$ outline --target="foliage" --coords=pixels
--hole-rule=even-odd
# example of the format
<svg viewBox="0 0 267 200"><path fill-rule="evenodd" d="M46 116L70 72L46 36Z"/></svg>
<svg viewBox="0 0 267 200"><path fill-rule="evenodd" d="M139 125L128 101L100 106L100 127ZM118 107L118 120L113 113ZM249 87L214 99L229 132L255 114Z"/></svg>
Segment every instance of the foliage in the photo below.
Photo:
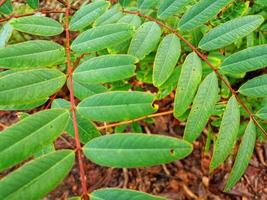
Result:
<svg viewBox="0 0 267 200"><path fill-rule="evenodd" d="M74 164L75 150L55 150L53 142L64 132L74 138L79 165L83 195L71 199L89 199L118 200L129 199L155 200L163 198L131 190L111 189L101 189L88 194L84 174L82 153L91 161L99 165L118 168L149 167L172 162L187 157L193 150L194 142L208 126L208 136L205 151L209 150L211 138L215 138L210 169L214 170L225 162L240 138L241 143L231 172L225 187L225 191L230 191L244 173L253 153L257 138L257 130L262 139L267 117L267 76L260 71L267 66L266 21L266 0L258 0L250 7L249 2L228 0L134 0L120 0L114 4L104 0L96 0L91 3L69 5L68 0L62 1L66 8L62 11L39 10L40 0L27 0L25 5L6 0L0 7L2 27L0 34L0 109L22 111L20 121L0 133L0 172L23 162L32 157L33 159L0 180L0 199L40 199L54 189L67 175ZM154 134L144 134L138 121L161 115L172 113L177 120L186 121L183 139ZM164 100L166 96L172 97L174 111L162 112L156 102ZM103 127L115 127L114 134L102 136L100 132L103 128L95 125L116 122ZM59 92L65 91L68 87L70 98L57 98ZM132 133L123 133L126 128L125 124L131 124ZM245 74L253 74L257 70L257 76L252 78ZM213 135L213 128L219 128L218 134ZM223 105L226 99L228 105ZM231 85L239 90L235 91Z"/></svg>

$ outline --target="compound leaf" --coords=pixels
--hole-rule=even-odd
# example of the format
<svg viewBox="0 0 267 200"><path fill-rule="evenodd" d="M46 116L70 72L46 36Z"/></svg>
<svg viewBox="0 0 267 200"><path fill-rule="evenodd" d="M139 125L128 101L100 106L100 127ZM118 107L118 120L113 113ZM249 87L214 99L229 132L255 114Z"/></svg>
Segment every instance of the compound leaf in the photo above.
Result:
<svg viewBox="0 0 267 200"><path fill-rule="evenodd" d="M229 100L224 113L220 127L217 139L216 139L214 147L213 156L210 165L210 169L213 170L223 163L228 156L231 152L236 142L239 129L240 119L240 112L238 103L235 97L233 95Z"/></svg>
<svg viewBox="0 0 267 200"><path fill-rule="evenodd" d="M0 137L0 171L7 168L12 166L26 159L36 153L40 151L45 147L50 144L61 134L65 127L67 123L69 118L69 114L67 110L59 109L52 109L39 112L22 120L14 125L8 128L1 132Z"/></svg>
<svg viewBox="0 0 267 200"><path fill-rule="evenodd" d="M85 145L84 150L86 156L91 160L97 164L104 166L114 167L119 168L125 168L146 167L158 165L160 164L173 162L173 161L184 158L192 152L192 145L185 141L171 137L155 135L148 135L135 133L129 134L123 134L119 133L119 134L108 135L93 139Z"/></svg>
<svg viewBox="0 0 267 200"><path fill-rule="evenodd" d="M114 92L108 92L91 96L83 100L78 106L78 111L83 115L87 117L92 120L101 121L106 121L110 122L128 120L137 118L145 116L150 114L156 111L156 109L152 107L152 104L154 97L152 94L141 92L135 92L118 91Z"/></svg>

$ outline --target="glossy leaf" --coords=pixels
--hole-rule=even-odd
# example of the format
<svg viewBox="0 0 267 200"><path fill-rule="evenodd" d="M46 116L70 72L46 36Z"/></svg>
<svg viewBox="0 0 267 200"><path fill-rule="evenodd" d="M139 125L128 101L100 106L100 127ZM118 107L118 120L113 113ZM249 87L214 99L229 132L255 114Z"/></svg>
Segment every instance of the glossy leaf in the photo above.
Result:
<svg viewBox="0 0 267 200"><path fill-rule="evenodd" d="M136 33L132 39L128 52L129 54L133 55L141 60L147 55L153 51L156 47L160 39L161 34L161 30L159 26L159 25L154 22L146 22L138 28Z"/></svg>
<svg viewBox="0 0 267 200"><path fill-rule="evenodd" d="M257 117L264 120L267 120L267 106L266 106L262 108L256 113L256 115Z"/></svg>
<svg viewBox="0 0 267 200"><path fill-rule="evenodd" d="M233 54L229 56L229 57L225 59L221 66L221 71L230 75L233 74L241 74L247 72L253 71L258 69L265 68L267 65L267 45L265 44L266 45L261 45L253 47L251 47Z"/></svg>
<svg viewBox="0 0 267 200"><path fill-rule="evenodd" d="M220 25L216 27L206 34L201 40L199 44L199 47L204 50L208 51L221 48L231 44L232 43L236 41L236 40L246 36L252 32L256 29L263 23L264 19L261 15L249 15L251 16L246 16L237 18Z"/></svg>
<svg viewBox="0 0 267 200"><path fill-rule="evenodd" d="M95 2L82 6L74 15L71 19L70 24L70 30L75 31L82 29L92 24L99 16L105 12L109 5L108 1L100 0Z"/></svg>
<svg viewBox="0 0 267 200"><path fill-rule="evenodd" d="M40 40L34 40L21 43L8 46L5 48L0 49L0 66L3 68L27 68L42 67L49 66L57 64L64 63L65 59L65 48L60 45L56 43L50 41Z"/></svg>
<svg viewBox="0 0 267 200"><path fill-rule="evenodd" d="M90 199L93 200L115 200L113 199L120 200L165 200L167 199L151 195L142 192L126 189L112 188L109 188L105 189L101 189L93 191L90 195Z"/></svg>
<svg viewBox="0 0 267 200"><path fill-rule="evenodd" d="M95 163L100 165L105 166L120 168L125 168L146 167L153 166L165 163L169 163L187 156L192 152L192 146L188 142L174 138L165 136L151 135L140 134L136 133L128 134L120 134L115 134L103 136L92 140L84 146L84 150L86 157Z"/></svg>
<svg viewBox="0 0 267 200"><path fill-rule="evenodd" d="M28 117L12 126L8 128L1 132L0 137L0 171L7 168L12 166L28 158L41 150L49 144L50 144L61 134L64 129L69 118L69 114L67 110L57 109L53 109L40 112Z"/></svg>
<svg viewBox="0 0 267 200"><path fill-rule="evenodd" d="M63 150L52 153L46 155L30 162L26 164L22 167L7 176L0 181L0 197L2 200L21 199L42 199L46 194L54 189L64 178L69 172L74 163L75 155L73 151L67 150Z"/></svg>
<svg viewBox="0 0 267 200"><path fill-rule="evenodd" d="M105 25L90 29L80 34L73 42L71 46L72 50L80 53L96 51L111 47L118 44L131 38L134 32L134 28L132 25L126 24L107 24L109 25Z"/></svg>
<svg viewBox="0 0 267 200"><path fill-rule="evenodd" d="M80 141L84 144L91 140L93 138L97 137L101 135L99 131L98 131L96 127L91 121L87 119L78 112L76 112L76 118L79 136ZM52 104L51 108L62 108L70 110L70 102L65 100L66 99L55 99ZM66 127L66 132L74 138L75 138L75 134L74 129L72 117L71 112L70 114L71 118L69 119L68 124Z"/></svg>
<svg viewBox="0 0 267 200"><path fill-rule="evenodd" d="M231 152L236 142L239 129L240 119L240 112L238 103L235 97L233 95L229 100L224 113L220 127L217 139L216 139L214 147L213 156L210 165L210 169L213 170L223 163L229 155Z"/></svg>
<svg viewBox="0 0 267 200"><path fill-rule="evenodd" d="M222 9L229 4L233 0L201 0L197 3L186 12L181 19L179 25L179 29L183 31L188 31L196 28L202 25L211 19L219 13L221 9Z"/></svg>
<svg viewBox="0 0 267 200"><path fill-rule="evenodd" d="M232 169L229 177L226 184L224 191L230 191L232 187L236 184L244 173L249 164L251 158L253 154L254 147L256 142L256 138L257 134L255 125L254 125L253 121L250 121L247 127L241 142L235 161L234 165Z"/></svg>
<svg viewBox="0 0 267 200"><path fill-rule="evenodd" d="M37 9L39 6L39 0L28 0L26 1L29 6L34 9Z"/></svg>
<svg viewBox="0 0 267 200"><path fill-rule="evenodd" d="M83 83L81 83L77 81L76 82L74 78L73 80L73 85L74 93L75 97L80 98L78 99L82 100L90 96L100 93L107 92L108 90L107 88L99 84L94 84L90 85Z"/></svg>
<svg viewBox="0 0 267 200"><path fill-rule="evenodd" d="M121 18L123 17L123 13L119 10L121 9L120 7L115 5L116 6L114 6L110 9L108 10L99 17L96 20L94 24L94 26L106 25L107 24L112 24L116 22Z"/></svg>
<svg viewBox="0 0 267 200"><path fill-rule="evenodd" d="M46 98L50 96L56 92L64 85L66 78L65 74L57 70L53 69L35 69L31 70L22 70L18 71L12 70L12 73L5 75L0 77L0 86L1 84L0 93L0 105L7 105L21 103L21 104L33 102L42 99Z"/></svg>
<svg viewBox="0 0 267 200"><path fill-rule="evenodd" d="M99 121L106 121L110 122L115 121L129 120L145 116L150 114L156 111L156 109L152 107L152 103L154 98L154 96L148 93L140 92L134 92L118 91L116 92L108 92L91 96L83 100L78 106L78 111L83 115L87 117L92 120Z"/></svg>
<svg viewBox="0 0 267 200"><path fill-rule="evenodd" d="M11 23L6 23L6 25L5 23L1 29L0 36L0 48L2 48L6 46L8 42L12 35L13 29L11 25L9 24Z"/></svg>
<svg viewBox="0 0 267 200"><path fill-rule="evenodd" d="M267 74L266 74L254 78L248 81L240 87L238 91L243 95L251 97L263 97L267 96Z"/></svg>
<svg viewBox="0 0 267 200"><path fill-rule="evenodd" d="M193 1L191 0L162 0L164 1L160 1L159 9L157 15L157 17L164 20L171 16L180 10L182 10L185 6L191 2Z"/></svg>
<svg viewBox="0 0 267 200"><path fill-rule="evenodd" d="M40 16L35 16L29 16L18 18L13 18L10 22L10 23L14 29L19 31L35 35L42 36L52 36L57 35L63 32L64 28L63 27L60 23L53 19L48 17Z"/></svg>
<svg viewBox="0 0 267 200"><path fill-rule="evenodd" d="M173 34L168 34L170 35L165 36L162 41L159 45L155 59L154 63L153 72L153 84L158 87L162 85L169 78L173 71L177 63L181 53L181 48L180 41L177 37L177 36Z"/></svg>
<svg viewBox="0 0 267 200"><path fill-rule="evenodd" d="M50 97L48 97L41 99L37 99L25 102L21 101L11 102L6 102L5 104L1 104L0 102L0 110L26 110L30 109L35 108L42 105L46 103L49 98Z"/></svg>
<svg viewBox="0 0 267 200"><path fill-rule="evenodd" d="M196 95L193 102L192 108L188 117L184 133L184 139L190 142L192 142L197 139L205 127L209 119L212 114L216 104L218 97L218 81L217 77L215 73L210 73L204 80L200 85Z"/></svg>
<svg viewBox="0 0 267 200"><path fill-rule="evenodd" d="M201 61L197 54L193 52L193 53L189 54L183 64L179 80L177 86L174 104L174 116L177 118L184 114L189 107L192 102L196 92L201 80L202 74L202 66Z"/></svg>
<svg viewBox="0 0 267 200"><path fill-rule="evenodd" d="M11 0L6 0L4 4L0 7L0 12L7 15L11 14L13 12L13 8Z"/></svg>
<svg viewBox="0 0 267 200"><path fill-rule="evenodd" d="M103 83L116 81L128 78L134 75L135 69L136 68L134 64L138 61L135 57L128 55L124 54L126 55L105 55L97 57L92 58L84 62L80 65L76 69L73 74L73 78L77 81L82 83L91 84Z"/></svg>

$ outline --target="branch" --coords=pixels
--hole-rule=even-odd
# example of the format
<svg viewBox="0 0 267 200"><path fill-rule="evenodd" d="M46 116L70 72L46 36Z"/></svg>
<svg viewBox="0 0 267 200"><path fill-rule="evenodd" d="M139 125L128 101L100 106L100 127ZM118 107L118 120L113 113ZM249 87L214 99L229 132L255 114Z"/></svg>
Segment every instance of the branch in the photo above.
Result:
<svg viewBox="0 0 267 200"><path fill-rule="evenodd" d="M99 130L101 130L114 127L126 124L130 124L134 122L140 121L148 118L152 118L161 116L168 115L173 113L173 110L169 110L171 111L160 112L162 113L157 113L146 116L131 120L125 121L120 122L107 125L96 128Z"/></svg>
<svg viewBox="0 0 267 200"><path fill-rule="evenodd" d="M66 8L65 12L66 20L65 24L66 40L66 50L67 58L68 74L70 98L71 108L72 118L75 136L76 150L79 166L80 173L80 177L82 188L82 199L87 200L89 199L88 194L86 179L84 167L83 162L83 154L80 141L79 138L78 128L75 110L76 110L73 87L72 72L71 59L70 46L70 42L69 23L69 9L70 9L68 0L66 0L65 3Z"/></svg>
<svg viewBox="0 0 267 200"><path fill-rule="evenodd" d="M8 17L4 18L0 18L0 22L4 22L9 20L13 18L18 18L22 17L29 16L36 14L36 13L41 12L42 14L57 13L65 13L65 11L59 10L38 10L38 11L31 13L24 14L18 15L12 15Z"/></svg>
<svg viewBox="0 0 267 200"><path fill-rule="evenodd" d="M213 64L209 62L206 56L202 53L194 46L187 40L181 35L180 35L178 31L166 25L162 22L152 17L141 14L143 13L132 11L124 10L123 12L136 15L155 22L162 27L167 29L168 30L173 33L187 45L210 67L218 76L225 84L228 87L232 94L233 95L235 96L237 100L240 104L245 110L253 121L259 128L264 134L266 137L267 135L267 134L265 130L256 119L253 113L252 112L246 105L243 101L238 95L236 91L235 91L224 77L220 74L218 70Z"/></svg>

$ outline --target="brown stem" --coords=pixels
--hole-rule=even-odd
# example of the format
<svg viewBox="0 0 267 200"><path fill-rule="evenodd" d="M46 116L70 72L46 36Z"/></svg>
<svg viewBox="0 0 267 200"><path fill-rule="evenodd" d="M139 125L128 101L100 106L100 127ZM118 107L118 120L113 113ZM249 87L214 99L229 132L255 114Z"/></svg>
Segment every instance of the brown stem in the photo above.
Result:
<svg viewBox="0 0 267 200"><path fill-rule="evenodd" d="M82 199L87 200L89 199L88 194L86 179L83 161L83 154L80 141L79 138L78 128L75 110L76 110L73 87L72 74L71 58L70 47L70 42L69 23L69 9L70 9L68 0L66 0L65 3L66 8L65 12L66 20L65 24L66 40L66 48L67 58L68 74L70 98L71 108L72 118L75 136L76 150L79 166L80 173L80 177L82 188Z"/></svg>
<svg viewBox="0 0 267 200"><path fill-rule="evenodd" d="M13 18L18 18L22 17L29 16L36 14L38 12L40 12L44 14L55 13L65 13L65 11L59 10L38 10L38 11L31 13L24 14L18 15L12 15L8 17L4 18L0 18L0 22L4 22L9 20Z"/></svg>
<svg viewBox="0 0 267 200"><path fill-rule="evenodd" d="M218 70L212 63L208 61L207 57L202 53L194 46L187 40L181 35L178 32L178 31L168 26L162 22L152 17L144 15L142 13L134 11L124 10L125 13L134 14L149 20L155 22L162 27L166 28L168 30L173 33L187 45L212 69L225 84L228 87L232 94L233 95L235 96L237 100L240 104L245 110L249 115L250 117L263 133L267 136L267 134L265 130L255 118L254 114L252 112L238 95L236 91L232 88L228 81L220 74Z"/></svg>
<svg viewBox="0 0 267 200"><path fill-rule="evenodd" d="M131 120L125 121L120 122L107 125L96 128L99 130L103 130L105 129L114 127L126 124L128 124L139 121L149 118L152 118L161 116L168 115L173 113L173 110L169 110L171 111L167 111L153 114L146 116Z"/></svg>

